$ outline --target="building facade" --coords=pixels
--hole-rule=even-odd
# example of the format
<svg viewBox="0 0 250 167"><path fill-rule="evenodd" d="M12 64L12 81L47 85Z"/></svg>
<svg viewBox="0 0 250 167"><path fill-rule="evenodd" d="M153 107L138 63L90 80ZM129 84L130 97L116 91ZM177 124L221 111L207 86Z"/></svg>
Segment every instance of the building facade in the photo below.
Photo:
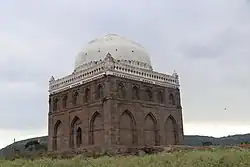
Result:
<svg viewBox="0 0 250 167"><path fill-rule="evenodd" d="M175 72L171 75L160 73L153 70L150 58L145 49L140 45L123 37L114 34L110 34L89 42L82 52L77 56L73 73L60 79L51 78L49 82L49 112L48 121L49 151L56 151L60 152L81 149L120 147L127 147L154 146L183 144L183 123L179 80L178 76Z"/></svg>

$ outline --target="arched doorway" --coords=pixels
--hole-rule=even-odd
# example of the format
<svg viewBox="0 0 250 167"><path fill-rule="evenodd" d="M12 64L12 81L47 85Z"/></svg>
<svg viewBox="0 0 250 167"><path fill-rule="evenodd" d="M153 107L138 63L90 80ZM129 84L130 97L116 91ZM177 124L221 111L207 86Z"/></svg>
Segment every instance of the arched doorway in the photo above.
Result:
<svg viewBox="0 0 250 167"><path fill-rule="evenodd" d="M169 116L166 121L165 126L165 144L170 145L174 145L178 143L178 136L177 127L177 123L173 116Z"/></svg>
<svg viewBox="0 0 250 167"><path fill-rule="evenodd" d="M78 149L81 145L82 143L82 130L79 126L76 131L76 145Z"/></svg>
<svg viewBox="0 0 250 167"><path fill-rule="evenodd" d="M63 140L63 132L62 123L59 119L59 121L57 121L54 127L53 142L52 146L54 151L56 151L60 150Z"/></svg>
<svg viewBox="0 0 250 167"><path fill-rule="evenodd" d="M92 117L90 123L90 129L89 144L97 145L101 145L102 144L104 140L104 136L103 132L104 128L103 123L103 118L100 114L99 112L95 112Z"/></svg>
<svg viewBox="0 0 250 167"><path fill-rule="evenodd" d="M157 137L157 123L156 119L152 113L151 113L147 114L147 115L144 120L144 144L146 145L150 145L152 146L157 145L158 142Z"/></svg>
<svg viewBox="0 0 250 167"><path fill-rule="evenodd" d="M70 146L72 148L79 148L81 146L82 142L82 130L80 126L81 126L81 122L79 118L80 117L74 117L74 118L71 123L71 130L70 139L71 137L70 141L71 139Z"/></svg>
<svg viewBox="0 0 250 167"><path fill-rule="evenodd" d="M120 138L119 141L121 145L132 145L136 143L136 126L134 118L131 112L127 110L123 112L120 118L119 133Z"/></svg>

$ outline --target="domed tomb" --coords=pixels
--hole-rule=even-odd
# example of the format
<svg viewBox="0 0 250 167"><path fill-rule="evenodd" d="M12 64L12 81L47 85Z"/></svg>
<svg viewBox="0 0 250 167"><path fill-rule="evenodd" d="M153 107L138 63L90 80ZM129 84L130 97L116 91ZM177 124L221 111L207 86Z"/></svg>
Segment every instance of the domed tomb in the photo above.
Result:
<svg viewBox="0 0 250 167"><path fill-rule="evenodd" d="M105 57L109 52L115 60L124 60L137 62L142 63L151 68L151 61L149 56L147 52L144 47L133 41L120 36L115 34L109 34L104 36L91 41L90 41L78 55L75 62L75 68L77 68L85 64L90 62L104 60Z"/></svg>
<svg viewBox="0 0 250 167"><path fill-rule="evenodd" d="M48 146L48 151L52 151L57 153L81 151L93 151L110 149L138 148L144 145L165 147L171 145L180 145L184 143L183 123L179 79L176 71L171 75L166 74L155 71L151 66L150 58L145 49L137 43L114 34L110 34L89 42L85 48L79 54L75 62L75 67L72 73L61 78L56 78L52 77L49 81Z"/></svg>

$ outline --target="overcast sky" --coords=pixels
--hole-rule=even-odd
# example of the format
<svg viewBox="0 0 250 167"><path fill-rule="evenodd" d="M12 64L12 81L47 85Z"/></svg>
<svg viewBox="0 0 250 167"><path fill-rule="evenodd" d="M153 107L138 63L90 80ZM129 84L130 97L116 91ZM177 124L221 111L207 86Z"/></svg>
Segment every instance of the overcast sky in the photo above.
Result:
<svg viewBox="0 0 250 167"><path fill-rule="evenodd" d="M69 74L73 71L74 63L77 53L84 47L86 43L94 38L110 33L116 33L122 36L132 39L147 48L155 70L166 73L172 73L174 69L179 73L180 77L184 118L184 126L185 134L197 134L219 136L237 133L250 133L250 5L248 0L184 0L180 1L172 0L158 0L154 1L146 0L73 0L45 0L41 1L27 0L0 0L0 115L0 134L1 138L0 147L12 142L13 138L22 139L28 136L44 135L47 133L48 93L48 81L51 75L59 77Z"/></svg>

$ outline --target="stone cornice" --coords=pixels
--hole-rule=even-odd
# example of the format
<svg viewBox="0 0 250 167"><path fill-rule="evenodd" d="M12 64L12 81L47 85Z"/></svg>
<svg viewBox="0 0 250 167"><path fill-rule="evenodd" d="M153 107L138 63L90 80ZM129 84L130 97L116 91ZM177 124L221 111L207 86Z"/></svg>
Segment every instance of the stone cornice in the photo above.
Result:
<svg viewBox="0 0 250 167"><path fill-rule="evenodd" d="M135 66L135 62L127 61L117 61L108 53L103 61L93 62L89 63L87 67L85 64L77 69L75 69L73 73L69 75L59 79L55 80L56 79L52 76L49 82L49 93L52 94L57 93L70 88L75 87L82 84L87 83L109 75L126 78L128 79L135 80L143 82L148 83L164 86L164 87L179 88L179 79L177 74L175 73L172 75L168 75L154 71L151 67L150 69L144 65L139 63Z"/></svg>

